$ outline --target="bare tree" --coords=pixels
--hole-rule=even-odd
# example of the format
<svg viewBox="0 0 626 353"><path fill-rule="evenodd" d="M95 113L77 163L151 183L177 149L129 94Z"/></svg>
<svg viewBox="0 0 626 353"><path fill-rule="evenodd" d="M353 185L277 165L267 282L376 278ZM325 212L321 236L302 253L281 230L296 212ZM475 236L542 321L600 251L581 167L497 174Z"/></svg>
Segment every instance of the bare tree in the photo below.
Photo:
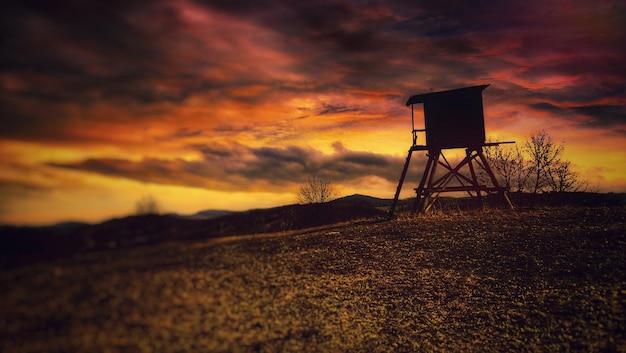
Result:
<svg viewBox="0 0 626 353"><path fill-rule="evenodd" d="M158 214L162 212L161 206L157 200L150 194L144 195L141 199L137 201L135 206L136 214L139 215Z"/></svg>
<svg viewBox="0 0 626 353"><path fill-rule="evenodd" d="M531 134L520 149L516 145L514 149L500 146L496 146L486 150L486 155L490 160L493 169L503 186L508 186L512 192L522 192L527 190L534 194L547 191L560 192L583 191L588 190L588 182L580 180L579 174L571 170L571 162L561 158L564 150L564 143L558 144L554 143L551 136L546 131L542 130Z"/></svg>
<svg viewBox="0 0 626 353"><path fill-rule="evenodd" d="M485 149L485 155L491 161L491 166L499 180L500 185L509 188L510 191L515 192L523 192L528 184L529 172L522 151L516 146L513 148L504 147L500 145L496 145L489 148Z"/></svg>
<svg viewBox="0 0 626 353"><path fill-rule="evenodd" d="M589 191L589 183L585 180L580 180L578 173L571 170L571 161L560 161L547 170L547 181L550 191L557 192L566 192Z"/></svg>
<svg viewBox="0 0 626 353"><path fill-rule="evenodd" d="M318 203L322 203L330 201L334 198L335 192L332 186L330 179L317 175L307 178L306 182L301 185L298 195L298 202L303 204Z"/></svg>
<svg viewBox="0 0 626 353"><path fill-rule="evenodd" d="M524 151L529 155L529 173L532 177L532 193L536 194L549 186L550 170L561 163L561 158L564 148L564 143L558 145L553 142L552 138L544 129L531 135L529 140L524 143Z"/></svg>

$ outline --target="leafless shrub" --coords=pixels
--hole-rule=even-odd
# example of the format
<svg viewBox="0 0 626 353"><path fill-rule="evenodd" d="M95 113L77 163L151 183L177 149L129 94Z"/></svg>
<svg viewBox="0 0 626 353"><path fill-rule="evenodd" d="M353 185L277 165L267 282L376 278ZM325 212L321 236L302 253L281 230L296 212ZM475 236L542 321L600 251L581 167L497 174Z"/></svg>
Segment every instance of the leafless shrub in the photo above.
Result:
<svg viewBox="0 0 626 353"><path fill-rule="evenodd" d="M529 155L529 173L531 176L532 193L535 194L541 191L545 191L549 189L550 171L554 169L557 165L561 163L561 158L564 148L563 143L557 145L553 142L552 138L544 129L531 135L529 139L525 141L523 149Z"/></svg>
<svg viewBox="0 0 626 353"><path fill-rule="evenodd" d="M571 169L571 162L561 158L565 148L564 143L557 144L545 130L534 132L524 143L521 148L517 146L513 147L496 146L486 149L485 154L490 161L493 169L502 185L509 187L511 192L521 192L528 191L534 194L542 192L566 192L585 191L589 189L587 180L581 180L579 175Z"/></svg>
<svg viewBox="0 0 626 353"><path fill-rule="evenodd" d="M308 178L301 186L297 197L299 203L303 204L320 203L331 201L335 196L335 192L330 179L317 175L315 175Z"/></svg>
<svg viewBox="0 0 626 353"><path fill-rule="evenodd" d="M498 145L485 149L485 155L491 162L491 166L498 179L500 185L508 188L512 192L523 192L527 187L529 175L529 170L526 166L526 162L522 152L517 145L513 148Z"/></svg>
<svg viewBox="0 0 626 353"><path fill-rule="evenodd" d="M149 194L141 197L136 203L135 208L135 212L137 215L141 215L158 214L162 212L162 209L159 202L155 199L153 195Z"/></svg>

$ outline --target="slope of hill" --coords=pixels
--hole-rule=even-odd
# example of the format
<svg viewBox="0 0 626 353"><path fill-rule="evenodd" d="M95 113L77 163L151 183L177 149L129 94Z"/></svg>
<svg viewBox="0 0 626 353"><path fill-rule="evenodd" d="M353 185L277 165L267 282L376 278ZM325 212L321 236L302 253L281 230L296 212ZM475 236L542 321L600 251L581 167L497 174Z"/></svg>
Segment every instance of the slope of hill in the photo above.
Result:
<svg viewBox="0 0 626 353"><path fill-rule="evenodd" d="M0 226L0 268L11 267L73 254L83 252L120 248L167 241L187 240L236 235L285 231L307 228L365 218L385 218L385 211L390 205L392 200L356 194L337 199L324 204L292 205L241 212L215 211L202 211L191 217L183 217L175 215L160 215L132 216L111 220L95 225L74 222L48 227L20 227ZM607 194L585 193L555 193L538 195L516 194L511 196L517 205L582 206L622 206L626 204L626 194L612 193ZM442 198L438 208L457 210L471 207L475 203L467 199ZM411 208L412 200L401 200L397 209L397 213Z"/></svg>
<svg viewBox="0 0 626 353"><path fill-rule="evenodd" d="M0 268L17 266L33 262L81 252L102 250L168 241L187 240L246 234L274 232L300 229L362 218L382 217L385 213L365 204L353 203L331 202L326 204L293 205L226 214L220 217L201 220L169 215L154 215L132 216L111 220L95 225L77 224L61 227L56 226L31 228L27 227L0 227Z"/></svg>
<svg viewBox="0 0 626 353"><path fill-rule="evenodd" d="M355 204L362 205L374 208L389 207L392 203L393 199L383 199L365 195L357 194L352 195L339 198L333 201L334 202L345 204Z"/></svg>
<svg viewBox="0 0 626 353"><path fill-rule="evenodd" d="M323 229L292 232L281 236L252 236L230 239L200 239L193 242L170 242L103 252L92 252L0 272L1 308L4 324L0 324L0 352L120 351L201 352L265 352L288 351L311 352L518 352L626 352L626 208L620 207L606 208L552 208L512 213L468 213L423 217L405 217L389 222L363 222Z"/></svg>
<svg viewBox="0 0 626 353"><path fill-rule="evenodd" d="M185 219L196 220L206 220L213 219L221 217L235 213L237 213L236 211L220 210L206 210L200 211L195 213L191 215L180 215L176 214L172 216L174 216Z"/></svg>

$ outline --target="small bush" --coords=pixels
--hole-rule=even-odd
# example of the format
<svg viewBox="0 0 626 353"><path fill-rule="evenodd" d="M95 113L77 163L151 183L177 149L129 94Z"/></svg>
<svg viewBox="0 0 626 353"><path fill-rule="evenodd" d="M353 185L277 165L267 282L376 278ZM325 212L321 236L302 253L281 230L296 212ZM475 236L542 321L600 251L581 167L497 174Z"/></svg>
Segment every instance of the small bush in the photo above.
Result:
<svg viewBox="0 0 626 353"><path fill-rule="evenodd" d="M143 195L141 199L136 202L135 210L137 215L148 215L152 214L154 215L159 214L163 211L159 203L152 195L148 194L149 195Z"/></svg>

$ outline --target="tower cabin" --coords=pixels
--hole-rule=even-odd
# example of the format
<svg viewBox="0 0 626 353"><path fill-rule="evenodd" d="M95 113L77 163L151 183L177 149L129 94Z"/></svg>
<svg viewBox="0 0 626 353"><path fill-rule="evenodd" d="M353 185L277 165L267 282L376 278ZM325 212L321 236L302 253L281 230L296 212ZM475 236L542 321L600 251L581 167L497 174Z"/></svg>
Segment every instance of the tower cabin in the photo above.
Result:
<svg viewBox="0 0 626 353"><path fill-rule="evenodd" d="M426 145L429 151L435 151L443 149L462 148L472 148L482 146L485 142L485 129L482 96L482 91L490 85L481 85L445 91L414 95L409 98L405 105L412 107L412 117L415 104L423 103L424 109L424 130L415 130L415 122L413 117L414 146L416 142L416 133L425 130L426 136Z"/></svg>

